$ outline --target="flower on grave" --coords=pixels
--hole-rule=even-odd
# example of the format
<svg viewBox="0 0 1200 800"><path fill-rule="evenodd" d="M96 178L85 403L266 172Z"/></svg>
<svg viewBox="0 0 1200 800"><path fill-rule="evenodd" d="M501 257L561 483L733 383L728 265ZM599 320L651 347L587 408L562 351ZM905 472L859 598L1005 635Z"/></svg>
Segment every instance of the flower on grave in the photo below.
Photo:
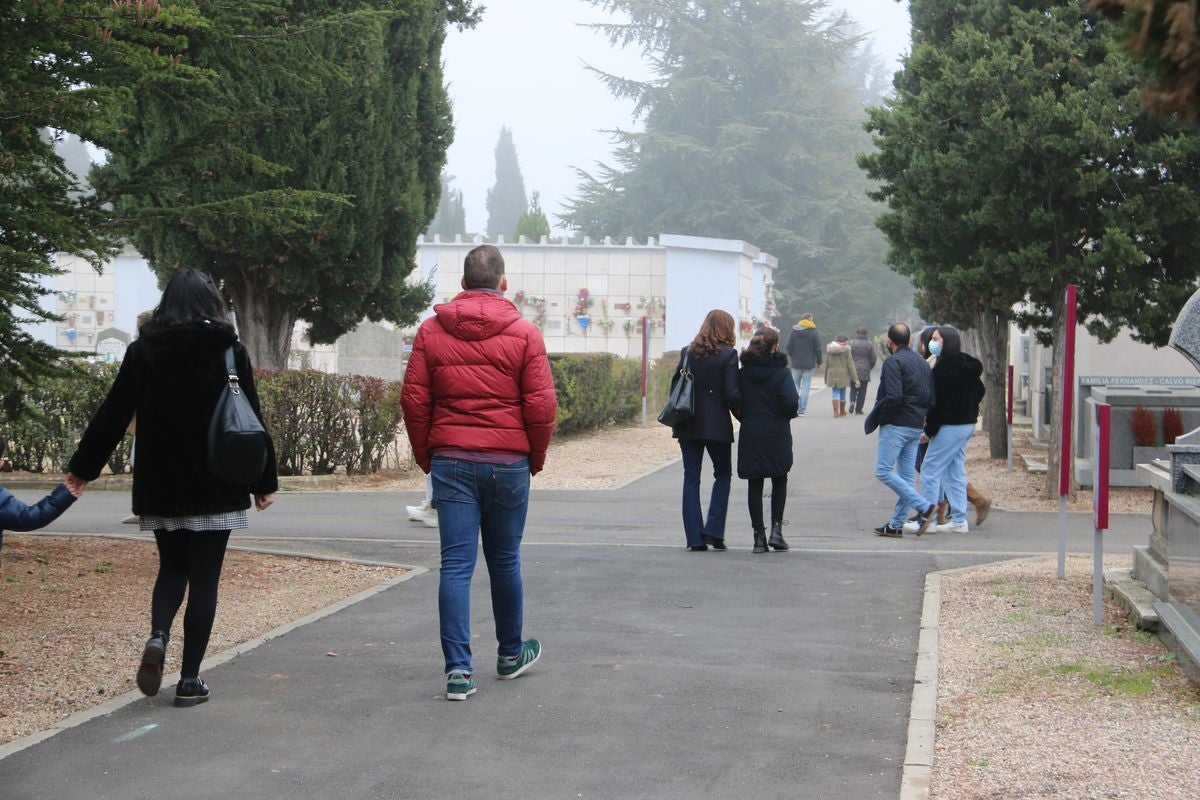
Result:
<svg viewBox="0 0 1200 800"><path fill-rule="evenodd" d="M614 320L606 317L598 321L598 325L606 334L610 332L614 326Z"/></svg>
<svg viewBox="0 0 1200 800"><path fill-rule="evenodd" d="M581 288L579 291L576 304L573 311L574 316L578 318L589 315L588 309L592 306L594 301L591 299L589 290L586 288Z"/></svg>

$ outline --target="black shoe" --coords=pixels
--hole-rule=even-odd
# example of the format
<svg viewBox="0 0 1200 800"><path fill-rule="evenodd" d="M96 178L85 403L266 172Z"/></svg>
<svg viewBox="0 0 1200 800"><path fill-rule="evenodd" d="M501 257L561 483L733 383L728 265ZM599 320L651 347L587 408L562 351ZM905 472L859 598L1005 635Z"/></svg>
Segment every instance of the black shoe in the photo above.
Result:
<svg viewBox="0 0 1200 800"><path fill-rule="evenodd" d="M770 537L767 544L772 548L779 551L786 551L790 548L782 536L782 527L784 523L781 519L772 521Z"/></svg>
<svg viewBox="0 0 1200 800"><path fill-rule="evenodd" d="M176 695L174 703L176 707L190 707L205 702L209 699L209 689L201 677L181 679L176 688Z"/></svg>
<svg viewBox="0 0 1200 800"><path fill-rule="evenodd" d="M708 547L702 543L701 545L689 546L687 547L688 551L696 552L707 551Z"/></svg>
<svg viewBox="0 0 1200 800"><path fill-rule="evenodd" d="M155 696L160 690L165 660L165 652L169 634L163 631L153 631L144 648L140 665L136 675L136 683L140 691L147 696Z"/></svg>
<svg viewBox="0 0 1200 800"><path fill-rule="evenodd" d="M723 539L719 539L706 534L703 537L704 544L716 551L726 551L727 547Z"/></svg>
<svg viewBox="0 0 1200 800"><path fill-rule="evenodd" d="M875 535L890 538L902 538L903 532L901 528L893 528L889 522L882 526L874 529Z"/></svg>
<svg viewBox="0 0 1200 800"><path fill-rule="evenodd" d="M758 554L769 552L764 528L757 528L753 530L753 553Z"/></svg>

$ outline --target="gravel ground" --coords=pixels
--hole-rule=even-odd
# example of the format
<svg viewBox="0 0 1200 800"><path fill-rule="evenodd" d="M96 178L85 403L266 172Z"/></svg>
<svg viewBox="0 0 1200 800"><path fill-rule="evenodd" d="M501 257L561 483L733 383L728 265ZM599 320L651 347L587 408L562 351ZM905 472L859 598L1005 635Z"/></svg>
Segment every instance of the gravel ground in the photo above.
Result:
<svg viewBox="0 0 1200 800"><path fill-rule="evenodd" d="M1156 637L1135 631L1120 608L1107 602L1102 627L1092 624L1091 557L1070 557L1065 580L1057 580L1055 559L1003 563L945 575L941 583L942 604L939 622L939 677L935 752L930 796L938 800L1036 798L1135 798L1139 800L1195 800L1200 794L1200 694L1182 675L1173 658ZM1129 558L1105 560L1105 568L1129 567Z"/></svg>

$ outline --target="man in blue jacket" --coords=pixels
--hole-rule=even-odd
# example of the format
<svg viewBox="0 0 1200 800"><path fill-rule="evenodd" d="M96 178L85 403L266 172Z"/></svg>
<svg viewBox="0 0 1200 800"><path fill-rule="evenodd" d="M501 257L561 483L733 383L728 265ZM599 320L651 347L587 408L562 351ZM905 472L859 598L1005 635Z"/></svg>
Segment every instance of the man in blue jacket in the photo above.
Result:
<svg viewBox="0 0 1200 800"><path fill-rule="evenodd" d="M893 355L884 361L875 404L864 425L867 435L879 428L875 470L875 476L898 496L891 519L875 530L876 535L891 538L901 538L909 507L916 510L917 535L923 535L937 507L928 503L915 487L915 467L917 450L927 413L934 403L932 372L924 360L909 347L911 334L907 325L896 323L889 328L887 348Z"/></svg>

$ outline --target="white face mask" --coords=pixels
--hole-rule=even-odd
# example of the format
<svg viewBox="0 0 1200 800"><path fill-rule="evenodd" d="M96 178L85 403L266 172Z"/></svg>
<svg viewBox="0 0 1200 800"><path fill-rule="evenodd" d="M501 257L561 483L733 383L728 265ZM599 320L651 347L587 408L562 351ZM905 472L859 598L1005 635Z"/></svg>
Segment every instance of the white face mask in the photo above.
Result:
<svg viewBox="0 0 1200 800"><path fill-rule="evenodd" d="M942 350L942 343L938 341L931 341L928 348L931 355L935 356L939 356Z"/></svg>

